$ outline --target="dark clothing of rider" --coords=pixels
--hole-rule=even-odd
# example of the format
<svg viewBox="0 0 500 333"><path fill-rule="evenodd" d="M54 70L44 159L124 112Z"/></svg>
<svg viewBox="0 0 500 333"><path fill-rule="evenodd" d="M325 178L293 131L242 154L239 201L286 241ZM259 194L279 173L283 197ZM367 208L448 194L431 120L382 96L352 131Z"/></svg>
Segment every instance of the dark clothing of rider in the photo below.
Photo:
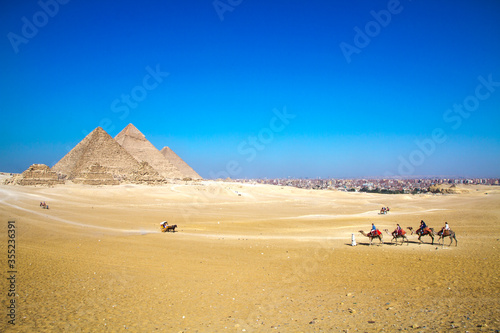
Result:
<svg viewBox="0 0 500 333"><path fill-rule="evenodd" d="M420 230L422 234L423 233L425 228L427 228L427 226L423 220L421 220Z"/></svg>

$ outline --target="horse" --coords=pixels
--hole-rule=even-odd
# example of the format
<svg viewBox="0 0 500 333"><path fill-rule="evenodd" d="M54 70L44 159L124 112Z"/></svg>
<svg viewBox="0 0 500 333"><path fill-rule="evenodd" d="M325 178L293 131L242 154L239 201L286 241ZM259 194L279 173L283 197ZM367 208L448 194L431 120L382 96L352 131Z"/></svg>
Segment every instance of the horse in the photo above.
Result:
<svg viewBox="0 0 500 333"><path fill-rule="evenodd" d="M161 231L164 232L168 232L170 231L175 232L175 230L177 227L177 225L164 225L166 226L162 226Z"/></svg>

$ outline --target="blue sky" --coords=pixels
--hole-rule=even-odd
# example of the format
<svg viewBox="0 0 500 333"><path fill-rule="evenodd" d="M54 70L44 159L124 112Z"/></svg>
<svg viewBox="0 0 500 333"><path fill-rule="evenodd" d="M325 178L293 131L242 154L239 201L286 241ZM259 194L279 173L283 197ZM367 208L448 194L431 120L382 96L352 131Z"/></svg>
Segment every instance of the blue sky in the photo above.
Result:
<svg viewBox="0 0 500 333"><path fill-rule="evenodd" d="M133 123L158 149L168 145L204 177L229 176L233 178L295 177L449 176L500 177L500 151L500 2L495 0L434 2L421 0L332 2L328 1L291 1L225 0L188 2L184 1L126 1L107 3L95 1L42 0L37 1L4 1L0 6L1 53L0 100L0 171L21 172L34 163L53 165L98 125L114 136L129 123Z"/></svg>

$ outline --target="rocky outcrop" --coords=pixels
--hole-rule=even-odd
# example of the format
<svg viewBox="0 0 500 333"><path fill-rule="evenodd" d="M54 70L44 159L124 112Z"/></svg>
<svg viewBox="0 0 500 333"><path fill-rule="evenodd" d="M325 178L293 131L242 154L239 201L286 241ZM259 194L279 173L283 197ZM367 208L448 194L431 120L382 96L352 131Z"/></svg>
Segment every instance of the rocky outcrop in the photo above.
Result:
<svg viewBox="0 0 500 333"><path fill-rule="evenodd" d="M454 184L448 187L447 187L443 185L437 185L437 184L429 187L428 191L432 193L439 194L457 194L470 193L469 189L464 188L462 187L458 187Z"/></svg>

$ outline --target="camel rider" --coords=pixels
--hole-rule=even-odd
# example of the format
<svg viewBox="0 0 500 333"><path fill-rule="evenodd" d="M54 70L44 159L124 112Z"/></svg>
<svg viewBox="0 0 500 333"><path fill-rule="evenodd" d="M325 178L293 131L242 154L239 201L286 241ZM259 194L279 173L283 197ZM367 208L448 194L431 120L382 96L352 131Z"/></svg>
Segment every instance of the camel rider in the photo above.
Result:
<svg viewBox="0 0 500 333"><path fill-rule="evenodd" d="M447 222L445 222L445 226L443 227L441 231L442 235L448 235L450 232L450 228Z"/></svg>
<svg viewBox="0 0 500 333"><path fill-rule="evenodd" d="M376 236L377 234L377 228L375 226L373 222L372 225L371 232L373 236Z"/></svg>
<svg viewBox="0 0 500 333"><path fill-rule="evenodd" d="M425 229L427 228L427 226L423 220L421 220L420 226L420 230L421 234L423 234Z"/></svg>
<svg viewBox="0 0 500 333"><path fill-rule="evenodd" d="M399 224L397 224L396 230L395 230L397 235L401 235L402 231L402 230Z"/></svg>

